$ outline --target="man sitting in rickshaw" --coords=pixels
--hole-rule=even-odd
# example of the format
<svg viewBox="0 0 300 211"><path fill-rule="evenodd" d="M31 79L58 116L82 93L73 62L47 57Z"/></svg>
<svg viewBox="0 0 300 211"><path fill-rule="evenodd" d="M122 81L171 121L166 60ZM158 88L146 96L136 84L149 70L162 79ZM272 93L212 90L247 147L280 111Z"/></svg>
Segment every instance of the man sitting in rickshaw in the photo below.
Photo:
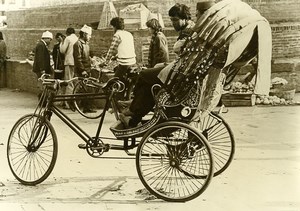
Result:
<svg viewBox="0 0 300 211"><path fill-rule="evenodd" d="M126 128L135 127L141 120L154 106L154 100L151 94L151 87L155 84L160 84L173 96L173 100L178 102L188 95L189 92L197 83L201 89L199 89L200 97L197 116L202 116L215 108L221 96L223 85L226 81L225 76L232 79L230 76L235 75L241 67L247 64L257 56L258 60L257 67L255 94L269 94L270 75L271 69L271 31L268 21L247 4L239 0L224 0L216 4L212 1L201 2L197 3L197 22L190 33L182 40L180 38L176 44L180 46L179 58L167 66L162 69L157 69L149 75L149 70L140 74L134 93L134 98L128 110L120 114L120 119ZM171 13L176 5L170 9L169 14L174 27L183 20L181 16ZM151 77L150 83L148 82Z"/></svg>
<svg viewBox="0 0 300 211"><path fill-rule="evenodd" d="M140 72L139 76L135 85L133 102L131 103L130 107L121 113L120 116L121 121L125 124L125 127L133 127L137 125L141 121L142 117L146 115L154 106L154 101L153 97L151 93L151 87L155 84L162 84L161 80L157 76L166 65L158 65L154 68L145 69ZM196 25L192 20L190 9L189 7L183 4L178 3L169 9L169 15L172 22L174 28L179 34L178 38L173 47L174 52L178 55L181 53L181 48L185 42L188 36L192 35L192 28ZM170 68L174 62L173 62L167 66L166 69Z"/></svg>

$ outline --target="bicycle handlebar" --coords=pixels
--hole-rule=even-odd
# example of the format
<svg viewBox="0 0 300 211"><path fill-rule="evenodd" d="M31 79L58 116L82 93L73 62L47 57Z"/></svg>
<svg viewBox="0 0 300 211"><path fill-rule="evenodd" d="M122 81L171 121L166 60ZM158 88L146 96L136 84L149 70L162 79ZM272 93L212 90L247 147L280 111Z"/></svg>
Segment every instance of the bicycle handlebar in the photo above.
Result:
<svg viewBox="0 0 300 211"><path fill-rule="evenodd" d="M69 86L67 85L71 82L79 79L78 77L74 77L74 78L68 80L54 79L46 78L51 76L48 74L43 74L38 80L42 81L42 84L45 85L54 85L65 86Z"/></svg>

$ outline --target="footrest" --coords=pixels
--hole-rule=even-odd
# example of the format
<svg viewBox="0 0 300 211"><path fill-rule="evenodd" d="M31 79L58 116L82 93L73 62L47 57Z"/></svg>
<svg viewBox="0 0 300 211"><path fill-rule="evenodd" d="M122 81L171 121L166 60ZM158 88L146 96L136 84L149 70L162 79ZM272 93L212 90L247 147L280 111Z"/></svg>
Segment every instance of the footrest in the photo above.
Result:
<svg viewBox="0 0 300 211"><path fill-rule="evenodd" d="M139 124L139 125L133 128L124 128L124 127L123 123L119 120L113 125L110 128L111 132L115 135L116 138L120 139L125 138L138 137L142 137L145 132L146 132L160 121L160 117L159 113L155 113L151 119L147 121L143 124Z"/></svg>
<svg viewBox="0 0 300 211"><path fill-rule="evenodd" d="M121 130L125 129L124 124L119 120L115 122L110 128L114 130Z"/></svg>
<svg viewBox="0 0 300 211"><path fill-rule="evenodd" d="M88 146L84 143L80 144L78 144L78 147L81 149L86 149L87 147Z"/></svg>

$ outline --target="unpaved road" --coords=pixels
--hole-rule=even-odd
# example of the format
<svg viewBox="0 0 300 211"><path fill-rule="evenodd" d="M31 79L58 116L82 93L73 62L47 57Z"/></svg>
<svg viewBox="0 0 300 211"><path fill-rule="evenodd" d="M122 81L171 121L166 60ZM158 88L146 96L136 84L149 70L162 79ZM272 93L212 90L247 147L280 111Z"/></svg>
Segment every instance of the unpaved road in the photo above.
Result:
<svg viewBox="0 0 300 211"><path fill-rule="evenodd" d="M14 123L22 115L33 112L36 101L36 95L5 89L0 89L0 203L0 211L24 211L57 210L71 211L118 210L122 211L149 210L170 210L174 211L181 210L234 211L300 211L300 106L264 107L241 107L229 108L229 113L223 115L233 129L236 140L236 152L234 160L227 170L222 174L214 178L205 192L197 198L189 202L183 203L170 203L155 199L144 188L137 175L134 159L97 159L89 157L84 150L78 149L77 144L82 143L79 138L58 119L53 117L52 122L56 130L59 143L59 152L57 162L53 171L49 178L40 185L33 187L23 186L16 181L11 173L7 163L6 152L6 145L8 134ZM69 112L70 116L77 121L88 131L92 132L97 121L82 119L78 114ZM113 116L109 115L105 124L104 135L110 135L109 127L114 121ZM109 152L109 155L124 155L123 152Z"/></svg>

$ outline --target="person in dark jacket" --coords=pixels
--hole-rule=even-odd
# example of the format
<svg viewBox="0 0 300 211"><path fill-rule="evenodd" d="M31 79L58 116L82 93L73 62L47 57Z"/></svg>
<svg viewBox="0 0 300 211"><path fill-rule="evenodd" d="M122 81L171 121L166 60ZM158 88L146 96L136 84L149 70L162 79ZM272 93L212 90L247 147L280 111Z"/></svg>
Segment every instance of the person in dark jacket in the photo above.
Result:
<svg viewBox="0 0 300 211"><path fill-rule="evenodd" d="M64 54L60 52L60 45L64 39L65 37L62 33L57 33L55 36L55 40L56 38L57 42L53 47L52 53L54 65L54 78L57 79L64 79Z"/></svg>
<svg viewBox="0 0 300 211"><path fill-rule="evenodd" d="M168 42L166 37L162 31L162 27L157 19L150 19L150 20L146 22L146 25L149 29L152 36L151 39L149 49L148 63L147 67L150 68L154 67L156 64L169 62Z"/></svg>
<svg viewBox="0 0 300 211"><path fill-rule="evenodd" d="M37 44L34 51L35 53L33 65L33 72L36 73L36 74L38 78L42 76L41 75L45 73L48 74L52 74L52 70L50 60L50 53L48 48L51 41L52 41L53 37L52 33L48 31L44 31L42 35L42 38Z"/></svg>
<svg viewBox="0 0 300 211"><path fill-rule="evenodd" d="M91 72L91 61L90 54L89 41L91 37L92 33L92 28L86 25L84 25L81 29L79 33L79 38L77 42L73 45L73 53L75 68L75 72L78 76L82 77L86 77L90 76ZM81 105L83 108L83 112L86 113L92 113L96 112L96 111L92 109L92 102L89 100L83 100L81 101Z"/></svg>
<svg viewBox="0 0 300 211"><path fill-rule="evenodd" d="M75 69L75 73L79 76L87 76L90 74L91 68L90 50L89 43L92 33L92 28L86 25L84 25L81 29L79 33L79 38L77 42L73 45L73 53Z"/></svg>

